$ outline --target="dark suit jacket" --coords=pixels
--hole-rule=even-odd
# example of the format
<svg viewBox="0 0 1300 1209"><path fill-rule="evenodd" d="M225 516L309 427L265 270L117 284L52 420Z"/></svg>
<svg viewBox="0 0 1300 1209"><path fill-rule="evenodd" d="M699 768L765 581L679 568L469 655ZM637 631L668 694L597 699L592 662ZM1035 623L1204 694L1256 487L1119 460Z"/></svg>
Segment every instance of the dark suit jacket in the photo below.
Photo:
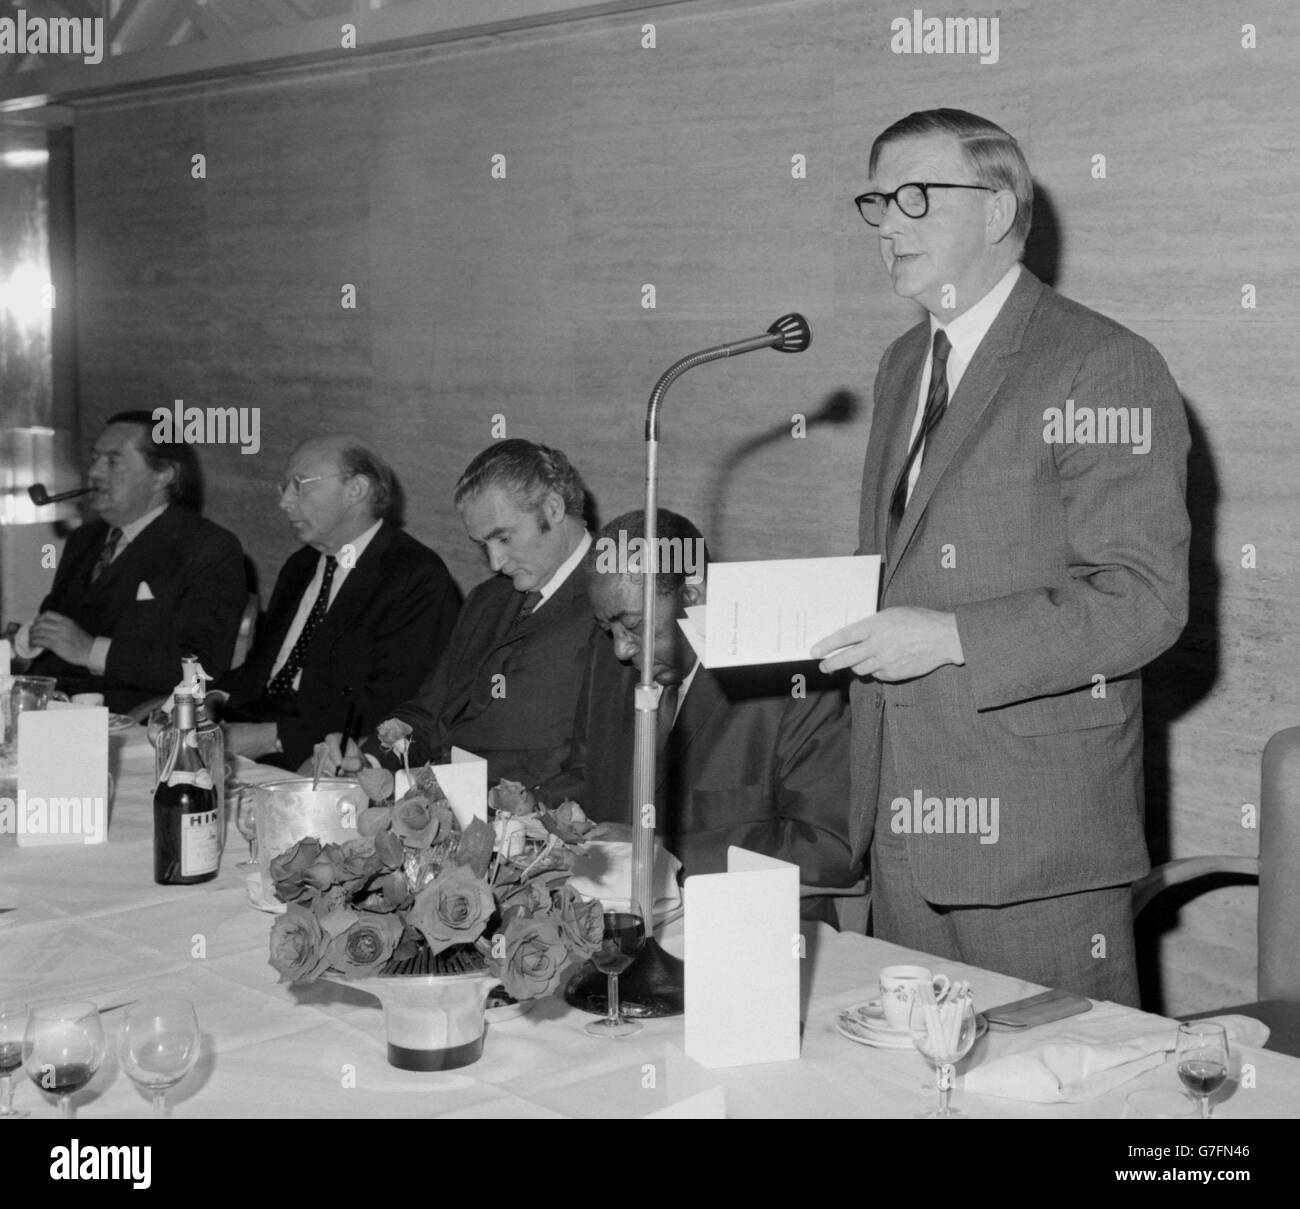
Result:
<svg viewBox="0 0 1300 1209"><path fill-rule="evenodd" d="M818 676L804 698L792 695L792 675L811 672L803 666L697 671L657 767L656 825L665 846L681 859L686 875L726 871L726 848L733 844L798 864L805 885L850 886L860 875L848 845L850 732L846 692ZM636 668L618 663L607 637L597 634L589 660L573 754L563 773L542 787L541 796L553 805L572 796L595 821L633 823L634 689L640 677Z"/></svg>
<svg viewBox="0 0 1300 1209"><path fill-rule="evenodd" d="M248 592L241 545L233 534L190 511L170 505L126 547L92 586L90 575L111 527L98 519L73 531L67 540L51 590L40 609L64 614L93 636L112 639L104 675L99 677L46 651L28 669L31 674L56 676L65 692L103 692L108 709L123 713L159 694L170 693L182 676L181 657L194 652L212 677L220 676L229 666ZM152 599L139 599L146 587Z"/></svg>
<svg viewBox="0 0 1300 1209"><path fill-rule="evenodd" d="M856 846L865 848L877 809L901 821L894 802L915 797L999 799L999 834L996 844L957 834L905 834L916 887L932 903L997 905L1123 884L1149 868L1143 833L1141 667L1175 642L1187 619L1189 522L1184 501L1189 432L1181 397L1160 355L1143 338L1052 291L1022 267L1021 276L972 360L933 436L883 577L881 606L917 606L955 613L965 660L902 683L854 683ZM861 497L860 552L883 554L890 494L903 463L930 336L928 319L889 346L880 365ZM1073 408L1148 408L1150 451L1137 454L1133 445L1047 441L1044 411Z"/></svg>
<svg viewBox="0 0 1300 1209"><path fill-rule="evenodd" d="M487 759L490 779L509 778L532 786L557 774L569 753L575 708L581 685L588 645L597 628L588 595L586 567L580 563L551 598L528 618L515 624L524 597L500 574L478 585L469 595L447 650L418 694L391 713L414 727L411 761L444 760L453 744ZM393 767L395 762L370 739L365 748Z"/></svg>
<svg viewBox="0 0 1300 1209"><path fill-rule="evenodd" d="M222 717L276 721L286 767L297 768L326 734L344 730L350 701L356 702L358 734L373 728L418 686L448 642L459 607L459 593L441 557L399 528L384 522L340 587L305 655L294 711L268 710L262 698L278 653L320 559L319 551L305 545L288 558L279 576L263 623L247 660L215 686L232 694Z"/></svg>

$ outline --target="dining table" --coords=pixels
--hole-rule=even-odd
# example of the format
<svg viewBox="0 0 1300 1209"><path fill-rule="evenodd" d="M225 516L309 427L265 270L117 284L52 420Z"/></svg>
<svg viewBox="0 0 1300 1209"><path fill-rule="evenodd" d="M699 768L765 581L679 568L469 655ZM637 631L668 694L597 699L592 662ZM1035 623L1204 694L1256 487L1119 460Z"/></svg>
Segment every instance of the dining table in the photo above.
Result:
<svg viewBox="0 0 1300 1209"><path fill-rule="evenodd" d="M835 1027L840 1013L877 995L879 971L890 964L918 964L970 985L977 1009L1016 1000L1043 989L1020 979L906 949L819 923L803 924L805 947L800 965L802 1037L798 1059L713 1069L687 1055L683 1017L648 1019L637 1036L610 1040L591 1037L583 1029L590 1018L553 993L512 1018L489 1024L482 1057L470 1067L441 1073L406 1072L388 1065L381 1008L361 984L285 985L268 963L268 936L274 916L251 902L246 846L231 823L218 877L189 887L154 884L152 859L154 755L142 726L114 736L110 753L114 790L106 843L18 847L13 835L0 836L0 1000L85 999L99 1004L111 1043L128 1004L154 993L178 994L195 1004L202 1042L199 1064L167 1097L174 1118L523 1118L578 1117L890 1118L915 1116L938 1102L933 1073L915 1050L857 1045ZM1097 1096L1068 1102L1039 1102L967 1091L964 1079L1024 1041L1023 1035L991 1029L962 1062L952 1104L973 1118L1120 1118L1135 1090L1181 1090L1172 1056ZM1300 1060L1250 1045L1233 1045L1233 1073L1213 1103L1216 1118L1300 1118ZM148 1117L152 1104L119 1067L110 1043L106 1060L74 1102L79 1119ZM36 1118L56 1116L55 1100L22 1078L14 1102ZM1117 1030L1159 1024L1159 1017L1100 1003L1092 1010ZM251 786L294 775L240 759L237 781ZM665 948L681 953L681 921L662 930ZM1040 1042L1068 1029L1068 1019L1032 1030Z"/></svg>

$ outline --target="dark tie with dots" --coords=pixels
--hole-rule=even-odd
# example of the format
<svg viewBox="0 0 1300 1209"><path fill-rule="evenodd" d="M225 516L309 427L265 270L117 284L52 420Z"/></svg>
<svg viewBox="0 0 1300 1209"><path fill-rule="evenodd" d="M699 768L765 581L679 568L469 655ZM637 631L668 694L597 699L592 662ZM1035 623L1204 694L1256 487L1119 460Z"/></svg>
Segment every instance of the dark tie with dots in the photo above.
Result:
<svg viewBox="0 0 1300 1209"><path fill-rule="evenodd" d="M326 556L326 564L321 586L301 632L290 653L289 658L268 685L267 694L275 696L292 696L294 692L294 679L301 668L312 640L329 607L330 591L338 560L333 556Z"/></svg>
<svg viewBox="0 0 1300 1209"><path fill-rule="evenodd" d="M523 621L530 617L540 604L542 600L542 593L536 590L525 593L516 621Z"/></svg>
<svg viewBox="0 0 1300 1209"><path fill-rule="evenodd" d="M92 569L90 580L92 584L97 581L112 562L122 535L122 530L115 527L111 529Z"/></svg>
<svg viewBox="0 0 1300 1209"><path fill-rule="evenodd" d="M940 329L934 333L931 376L923 419L892 494L887 532L886 553L891 550L906 508L908 493L908 482L913 465L921 460L928 437L942 418L948 402L946 364L951 346L946 334Z"/></svg>

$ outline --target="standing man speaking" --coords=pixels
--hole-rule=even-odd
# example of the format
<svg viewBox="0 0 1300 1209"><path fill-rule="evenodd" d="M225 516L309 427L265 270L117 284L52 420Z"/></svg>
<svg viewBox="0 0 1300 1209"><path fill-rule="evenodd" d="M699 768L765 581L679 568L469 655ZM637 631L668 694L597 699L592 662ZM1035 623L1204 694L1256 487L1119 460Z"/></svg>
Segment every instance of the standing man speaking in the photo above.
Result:
<svg viewBox="0 0 1300 1209"><path fill-rule="evenodd" d="M1184 500L1189 433L1180 395L1161 357L1146 341L1112 321L1056 294L1019 263L1031 221L1033 185L1021 148L1000 126L961 110L941 109L910 114L884 131L870 149L868 190L855 203L876 236L894 291L921 304L930 316L889 345L878 369L860 505L860 552L882 555L880 612L826 637L813 648L826 670L853 668L853 841L855 858L871 843L875 934L888 941L1098 998L1138 1003L1129 885L1149 868L1143 828L1141 668L1175 642L1186 621L1189 523Z"/></svg>

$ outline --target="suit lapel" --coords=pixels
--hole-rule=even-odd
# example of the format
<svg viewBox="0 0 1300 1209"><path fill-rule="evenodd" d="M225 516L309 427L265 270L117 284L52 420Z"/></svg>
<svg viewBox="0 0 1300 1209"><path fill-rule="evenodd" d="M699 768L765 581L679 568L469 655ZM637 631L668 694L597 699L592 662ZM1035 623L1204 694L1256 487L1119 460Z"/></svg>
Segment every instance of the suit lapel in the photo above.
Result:
<svg viewBox="0 0 1300 1209"><path fill-rule="evenodd" d="M994 322L982 340L924 454L920 472L894 542L884 574L882 598L940 480L997 395L1018 354L1026 324L1043 290L1041 282L1022 266L1021 275ZM877 511L878 526L882 539L890 505L886 495ZM916 379L909 379L913 388L910 397L915 403L917 388ZM892 478L885 490L892 491Z"/></svg>
<svg viewBox="0 0 1300 1209"><path fill-rule="evenodd" d="M344 580L334 601L330 604L315 639L324 649L349 630L354 620L361 614L385 581L382 567L396 539L393 527L384 522Z"/></svg>
<svg viewBox="0 0 1300 1209"><path fill-rule="evenodd" d="M868 485L864 474L864 501L868 490L873 493L875 526L873 551L885 555L890 498L907 456L922 374L928 349L929 325L928 320L906 333L896 354L902 358L902 382L896 391L888 392L890 399L898 401L891 406L887 400L880 400L884 407L878 421L884 425L879 453L879 470ZM865 552L867 534L859 534Z"/></svg>

